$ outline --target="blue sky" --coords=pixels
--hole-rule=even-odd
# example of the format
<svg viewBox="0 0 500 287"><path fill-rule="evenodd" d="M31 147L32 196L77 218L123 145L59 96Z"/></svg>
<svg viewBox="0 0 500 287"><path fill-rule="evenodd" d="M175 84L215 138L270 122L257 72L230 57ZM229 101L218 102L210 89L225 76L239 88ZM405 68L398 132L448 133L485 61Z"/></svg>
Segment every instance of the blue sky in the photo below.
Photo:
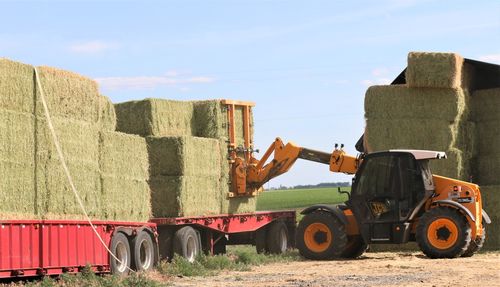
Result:
<svg viewBox="0 0 500 287"><path fill-rule="evenodd" d="M414 0L342 1L236 1L0 1L0 56L32 64L53 66L74 71L98 80L103 93L116 102L153 97L183 100L221 98L256 101L255 114L255 147L265 150L276 136L309 148L331 151L334 143L345 143L347 152L355 153L354 144L364 129L363 100L367 86L388 83L405 67L408 51L452 51L468 58L500 63L500 1L418 1ZM290 172L272 181L269 186L305 184L349 180L350 176L330 174L327 166L299 161Z"/></svg>

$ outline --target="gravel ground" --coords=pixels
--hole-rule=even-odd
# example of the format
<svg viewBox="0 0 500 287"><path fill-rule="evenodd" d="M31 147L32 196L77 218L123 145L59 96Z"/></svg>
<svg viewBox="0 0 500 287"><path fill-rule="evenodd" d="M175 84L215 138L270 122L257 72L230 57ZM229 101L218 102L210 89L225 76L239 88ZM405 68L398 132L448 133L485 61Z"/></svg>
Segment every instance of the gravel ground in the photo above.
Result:
<svg viewBox="0 0 500 287"><path fill-rule="evenodd" d="M251 271L241 272L229 271L223 272L216 276L172 278L170 279L173 286L243 286L247 287L276 286L381 286L500 286L500 253L492 252L477 254L470 258L446 259L429 259L418 252L411 253L397 252L386 252L382 253L367 253L360 258L355 260L321 261L302 261L272 264L254 267Z"/></svg>

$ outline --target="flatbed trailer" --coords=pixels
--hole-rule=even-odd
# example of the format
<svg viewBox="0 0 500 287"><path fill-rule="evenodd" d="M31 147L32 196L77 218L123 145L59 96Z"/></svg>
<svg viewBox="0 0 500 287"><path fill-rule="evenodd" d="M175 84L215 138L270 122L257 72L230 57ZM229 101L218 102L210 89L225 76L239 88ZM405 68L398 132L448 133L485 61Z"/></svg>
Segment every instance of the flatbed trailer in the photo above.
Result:
<svg viewBox="0 0 500 287"><path fill-rule="evenodd" d="M269 252L278 253L293 245L295 226L295 211L275 211L240 214L229 214L193 217L155 218L147 222L92 221L96 232L88 221L76 220L0 220L0 278L14 278L63 274L80 272L88 266L96 273L109 273L125 275L131 270L150 270L161 258L170 260L175 252L193 261L199 253L214 254L224 253L226 245L235 244L255 244L259 252Z"/></svg>

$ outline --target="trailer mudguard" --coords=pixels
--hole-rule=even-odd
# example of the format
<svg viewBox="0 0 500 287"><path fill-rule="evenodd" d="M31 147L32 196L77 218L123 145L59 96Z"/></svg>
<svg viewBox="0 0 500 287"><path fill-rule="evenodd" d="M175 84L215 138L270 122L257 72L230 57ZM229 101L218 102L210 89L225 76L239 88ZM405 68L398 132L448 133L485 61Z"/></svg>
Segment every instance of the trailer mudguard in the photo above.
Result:
<svg viewBox="0 0 500 287"><path fill-rule="evenodd" d="M330 205L319 204L308 207L301 212L303 215L311 213L317 210L327 211L339 219L344 225L348 225L348 221L346 216L343 212L338 206L339 205Z"/></svg>
<svg viewBox="0 0 500 287"><path fill-rule="evenodd" d="M475 222L475 218L471 211L466 208L462 205L454 201L450 200L439 200L435 202L431 205L450 205L464 212L472 221L473 222Z"/></svg>

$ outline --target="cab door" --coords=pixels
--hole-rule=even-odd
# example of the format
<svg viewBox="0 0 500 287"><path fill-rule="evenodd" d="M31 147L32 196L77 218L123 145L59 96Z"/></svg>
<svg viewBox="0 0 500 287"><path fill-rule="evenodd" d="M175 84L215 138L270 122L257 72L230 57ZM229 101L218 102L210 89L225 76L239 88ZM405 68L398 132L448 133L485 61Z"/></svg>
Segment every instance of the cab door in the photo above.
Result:
<svg viewBox="0 0 500 287"><path fill-rule="evenodd" d="M373 243L403 243L409 240L409 225L407 219L424 193L424 189L422 177L418 163L411 153L397 152L383 152L367 155L355 177L351 194L350 205L356 218L360 224L360 230L366 242Z"/></svg>

